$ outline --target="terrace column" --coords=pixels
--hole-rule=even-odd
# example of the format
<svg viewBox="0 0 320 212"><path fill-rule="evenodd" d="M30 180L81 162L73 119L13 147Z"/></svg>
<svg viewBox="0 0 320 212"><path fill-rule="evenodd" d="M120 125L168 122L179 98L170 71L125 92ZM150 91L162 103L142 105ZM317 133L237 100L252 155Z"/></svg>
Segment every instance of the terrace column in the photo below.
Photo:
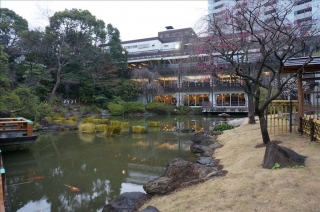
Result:
<svg viewBox="0 0 320 212"><path fill-rule="evenodd" d="M303 129L300 129L300 117L303 117L304 115L304 106L303 108L304 104L303 94L302 83L302 75L300 72L297 77L298 77L298 106L299 104L298 109L298 131L300 131Z"/></svg>
<svg viewBox="0 0 320 212"><path fill-rule="evenodd" d="M216 95L214 92L212 95L212 106L216 106Z"/></svg>
<svg viewBox="0 0 320 212"><path fill-rule="evenodd" d="M248 107L248 94L246 93L244 94L245 100L245 106Z"/></svg>

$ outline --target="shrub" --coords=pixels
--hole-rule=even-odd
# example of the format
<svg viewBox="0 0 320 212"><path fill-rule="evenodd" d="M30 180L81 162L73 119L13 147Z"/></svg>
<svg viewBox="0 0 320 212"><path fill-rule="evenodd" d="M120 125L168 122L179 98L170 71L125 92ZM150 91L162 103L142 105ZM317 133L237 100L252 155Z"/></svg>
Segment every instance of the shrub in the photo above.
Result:
<svg viewBox="0 0 320 212"><path fill-rule="evenodd" d="M65 120L65 124L69 124L74 125L76 124L76 121L72 120Z"/></svg>
<svg viewBox="0 0 320 212"><path fill-rule="evenodd" d="M92 122L95 124L100 124L101 123L101 119L92 119Z"/></svg>
<svg viewBox="0 0 320 212"><path fill-rule="evenodd" d="M120 125L116 126L110 126L112 125L108 126L107 126L104 131L103 134L104 136L109 137L117 135L120 135L121 131L122 130Z"/></svg>
<svg viewBox="0 0 320 212"><path fill-rule="evenodd" d="M161 107L165 105L164 103L158 102L149 102L148 104L147 102L146 108L147 110L151 110L157 107Z"/></svg>
<svg viewBox="0 0 320 212"><path fill-rule="evenodd" d="M125 128L129 127L129 122L122 122L121 125L124 129Z"/></svg>
<svg viewBox="0 0 320 212"><path fill-rule="evenodd" d="M111 103L108 105L108 109L111 115L123 115L124 111L125 111L123 106L120 104Z"/></svg>
<svg viewBox="0 0 320 212"><path fill-rule="evenodd" d="M66 122L66 118L61 118L59 119L63 122L61 123L64 123Z"/></svg>
<svg viewBox="0 0 320 212"><path fill-rule="evenodd" d="M110 121L110 125L113 126L120 126L121 125L120 121Z"/></svg>
<svg viewBox="0 0 320 212"><path fill-rule="evenodd" d="M98 124L100 125L95 125L96 132L97 131L106 131L104 130L108 127L107 126L106 124Z"/></svg>
<svg viewBox="0 0 320 212"><path fill-rule="evenodd" d="M45 120L49 122L52 122L52 117L47 116L43 118L45 119Z"/></svg>
<svg viewBox="0 0 320 212"><path fill-rule="evenodd" d="M160 126L160 122L149 122L149 126L152 127L159 127Z"/></svg>
<svg viewBox="0 0 320 212"><path fill-rule="evenodd" d="M79 127L79 129L81 132L90 133L90 134L95 133L95 125L91 123L83 123L85 124L80 124Z"/></svg>
<svg viewBox="0 0 320 212"><path fill-rule="evenodd" d="M54 120L52 121L56 124L62 124L62 120L56 119L58 120Z"/></svg>
<svg viewBox="0 0 320 212"><path fill-rule="evenodd" d="M213 131L222 131L232 129L235 127L226 123L222 123L217 125L213 128Z"/></svg>
<svg viewBox="0 0 320 212"><path fill-rule="evenodd" d="M53 110L51 106L52 105L50 105L46 103L40 103L37 110L38 110L38 115L39 119L40 119L45 116L47 116L44 118L48 117L51 118L50 122L51 120L52 122L52 118L48 116L51 116L53 114ZM48 121L50 120L45 119Z"/></svg>
<svg viewBox="0 0 320 212"><path fill-rule="evenodd" d="M78 119L78 117L76 116L72 117L69 117L69 120L77 121Z"/></svg>
<svg viewBox="0 0 320 212"><path fill-rule="evenodd" d="M142 126L132 126L132 132L135 133L146 133L146 127Z"/></svg>
<svg viewBox="0 0 320 212"><path fill-rule="evenodd" d="M89 117L82 119L82 122L80 122L84 124L85 123L93 123L93 121L94 117Z"/></svg>
<svg viewBox="0 0 320 212"><path fill-rule="evenodd" d="M126 113L141 113L145 112L145 107L143 103L138 101L133 101L135 102L121 102L120 104L123 106L125 114Z"/></svg>
<svg viewBox="0 0 320 212"><path fill-rule="evenodd" d="M109 120L107 119L101 119L100 122L102 124L108 124L109 122Z"/></svg>

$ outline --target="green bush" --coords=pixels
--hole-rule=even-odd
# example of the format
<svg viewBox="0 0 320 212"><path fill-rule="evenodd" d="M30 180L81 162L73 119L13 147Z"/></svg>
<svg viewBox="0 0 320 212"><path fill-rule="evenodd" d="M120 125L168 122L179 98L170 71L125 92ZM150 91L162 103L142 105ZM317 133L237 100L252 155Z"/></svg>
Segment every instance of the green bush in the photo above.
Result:
<svg viewBox="0 0 320 212"><path fill-rule="evenodd" d="M232 129L235 127L226 123L222 123L217 125L213 128L213 131L222 131Z"/></svg>
<svg viewBox="0 0 320 212"><path fill-rule="evenodd" d="M160 122L149 122L149 124L147 124L151 127L159 127L160 126Z"/></svg>
<svg viewBox="0 0 320 212"><path fill-rule="evenodd" d="M132 132L135 133L146 133L146 127L142 126L132 126Z"/></svg>
<svg viewBox="0 0 320 212"><path fill-rule="evenodd" d="M118 126L113 126L109 125L111 126L107 126L104 131L103 134L104 136L109 137L117 135L120 135L122 129L120 125Z"/></svg>
<svg viewBox="0 0 320 212"><path fill-rule="evenodd" d="M165 105L164 103L158 102L149 102L148 104L147 102L146 108L147 110L151 110L157 107L161 107Z"/></svg>
<svg viewBox="0 0 320 212"><path fill-rule="evenodd" d="M120 104L123 106L125 114L126 113L144 113L145 111L145 107L143 103L138 101L133 101L135 102L121 102Z"/></svg>
<svg viewBox="0 0 320 212"><path fill-rule="evenodd" d="M123 115L124 111L125 111L124 108L121 104L111 103L108 105L108 109L111 115Z"/></svg>

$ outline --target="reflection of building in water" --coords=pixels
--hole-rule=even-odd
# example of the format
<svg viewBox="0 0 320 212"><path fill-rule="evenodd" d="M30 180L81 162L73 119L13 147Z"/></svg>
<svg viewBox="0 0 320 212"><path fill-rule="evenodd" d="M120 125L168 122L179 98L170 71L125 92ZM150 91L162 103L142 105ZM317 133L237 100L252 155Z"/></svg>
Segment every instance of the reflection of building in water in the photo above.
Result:
<svg viewBox="0 0 320 212"><path fill-rule="evenodd" d="M125 180L127 181L125 182L138 184L140 185L148 183L149 181L154 179L156 178L163 173L166 169L166 167L155 167L146 165L130 163L128 165L128 173L129 177Z"/></svg>

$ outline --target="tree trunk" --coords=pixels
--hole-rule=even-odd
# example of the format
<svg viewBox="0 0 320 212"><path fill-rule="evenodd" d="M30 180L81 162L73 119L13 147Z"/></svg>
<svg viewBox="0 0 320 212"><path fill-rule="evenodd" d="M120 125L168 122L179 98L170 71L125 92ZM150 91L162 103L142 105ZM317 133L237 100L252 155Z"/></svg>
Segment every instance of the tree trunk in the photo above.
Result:
<svg viewBox="0 0 320 212"><path fill-rule="evenodd" d="M255 113L254 106L253 97L254 96L248 95L248 114L249 122L247 123L252 124L256 124L255 117Z"/></svg>
<svg viewBox="0 0 320 212"><path fill-rule="evenodd" d="M50 96L50 100L49 101L55 96L56 91L59 86L61 82L61 74L60 76L61 70L61 66L59 63L59 67L57 72L56 83L52 91Z"/></svg>
<svg viewBox="0 0 320 212"><path fill-rule="evenodd" d="M264 111L258 111L257 114L259 118L260 123L260 127L263 141L264 144L268 144L266 143L270 142L270 139L267 127L267 123L264 115Z"/></svg>

